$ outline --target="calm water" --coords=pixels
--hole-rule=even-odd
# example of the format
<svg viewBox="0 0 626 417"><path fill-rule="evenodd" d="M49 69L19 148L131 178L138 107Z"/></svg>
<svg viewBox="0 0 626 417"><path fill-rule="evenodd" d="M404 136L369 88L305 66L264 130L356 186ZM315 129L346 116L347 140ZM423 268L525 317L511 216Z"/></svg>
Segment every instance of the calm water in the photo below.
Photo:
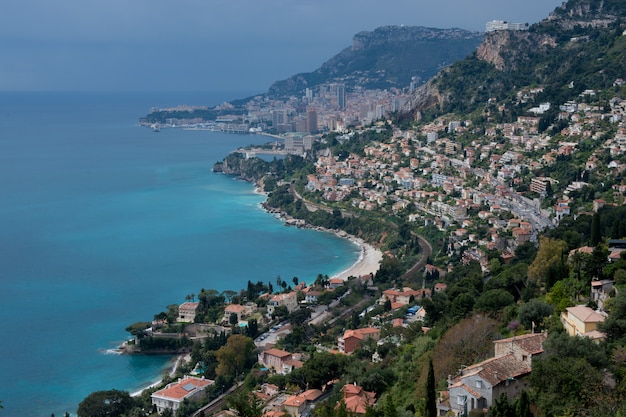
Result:
<svg viewBox="0 0 626 417"><path fill-rule="evenodd" d="M294 276L311 283L318 273L335 274L352 264L358 256L358 249L348 242L325 233L285 227L280 221L258 208L263 197L254 193L253 185L211 172L212 164L240 145L266 143L266 137L163 129L159 134L137 126L135 121L154 105L213 104L245 95L229 95L0 93L0 358L0 396L3 416L48 416L74 410L89 392L116 388L132 392L160 378L169 363L169 357L122 356L105 353L129 336L123 328L136 321L148 321L169 304L184 302L185 296L206 287L221 290L244 288L248 280L274 282L278 275L289 281Z"/></svg>

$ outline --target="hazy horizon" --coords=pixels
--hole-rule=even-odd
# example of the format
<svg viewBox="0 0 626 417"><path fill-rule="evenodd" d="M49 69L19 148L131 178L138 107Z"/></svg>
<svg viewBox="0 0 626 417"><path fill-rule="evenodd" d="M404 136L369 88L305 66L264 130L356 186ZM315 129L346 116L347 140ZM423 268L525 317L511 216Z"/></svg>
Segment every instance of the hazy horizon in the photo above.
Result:
<svg viewBox="0 0 626 417"><path fill-rule="evenodd" d="M6 4L0 19L0 51L4 58L0 64L0 91L226 91L252 93L266 92L272 83L302 72L310 72L351 44L352 38L356 33L390 25L422 26L445 29L450 27L483 32L487 21L494 20L535 23L545 18L560 4L561 0L482 0L472 3L447 0L424 4L413 0L393 0L384 4L370 0L322 1L317 2L277 0L258 2L250 0L212 2L191 0L174 3L161 0L112 1L102 2L25 0Z"/></svg>

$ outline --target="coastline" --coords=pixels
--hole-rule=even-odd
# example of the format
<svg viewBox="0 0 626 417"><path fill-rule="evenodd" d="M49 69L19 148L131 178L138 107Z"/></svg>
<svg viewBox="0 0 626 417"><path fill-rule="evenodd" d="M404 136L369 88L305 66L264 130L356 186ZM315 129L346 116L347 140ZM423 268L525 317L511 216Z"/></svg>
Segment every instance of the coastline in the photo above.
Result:
<svg viewBox="0 0 626 417"><path fill-rule="evenodd" d="M178 368L183 360L187 360L186 357L190 354L180 354L182 355L177 355L175 359L173 364L168 374L170 378L174 376ZM144 391L153 388L157 387L163 383L164 378L160 378L159 380L152 383L138 390L131 393L130 394L131 397L136 397L141 396Z"/></svg>
<svg viewBox="0 0 626 417"><path fill-rule="evenodd" d="M347 238L360 247L361 252L356 262L348 268L338 274L332 276L331 278L338 278L346 281L350 276L359 277L364 275L375 274L379 270L380 264L383 258L383 253L375 247L359 238L343 233L334 232L338 237Z"/></svg>
<svg viewBox="0 0 626 417"><path fill-rule="evenodd" d="M286 226L294 226L300 228L309 228L320 231L332 233L338 237L349 240L354 244L360 247L360 253L358 259L349 267L345 270L331 276L331 278L346 280L351 276L360 277L364 275L375 274L379 270L381 262L383 258L383 253L377 248L361 239L342 230L332 229L328 229L318 226L314 226L301 219L297 219L292 217L280 210L267 206L264 202L259 205L267 212L276 216L284 222ZM254 191L260 194L266 194L257 186Z"/></svg>

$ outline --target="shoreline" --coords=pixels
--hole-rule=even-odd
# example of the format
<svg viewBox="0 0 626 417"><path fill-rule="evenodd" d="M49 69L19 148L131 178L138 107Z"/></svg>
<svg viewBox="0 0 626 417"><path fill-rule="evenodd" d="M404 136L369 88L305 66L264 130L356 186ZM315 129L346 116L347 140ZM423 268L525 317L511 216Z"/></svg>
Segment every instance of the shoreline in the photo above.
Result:
<svg viewBox="0 0 626 417"><path fill-rule="evenodd" d="M178 368L183 360L186 360L187 354L181 354L177 355L176 359L172 358L174 362L169 371L168 375L170 378L174 376ZM160 378L159 380L152 383L129 394L132 397L137 397L142 395L144 391L153 388L157 387L163 383L164 378Z"/></svg>
<svg viewBox="0 0 626 417"><path fill-rule="evenodd" d="M299 228L310 228L322 232L331 233L340 238L348 240L360 248L360 252L356 261L346 269L329 277L333 279L340 279L345 281L352 276L358 278L365 275L374 274L379 270L381 262L383 258L383 253L372 245L357 237L349 234L342 230L333 229L329 229L309 224L301 219L296 219L279 210L268 207L263 201L260 205L263 210L270 214L275 216L284 222L285 226L295 226ZM164 378L160 378L159 380L149 384L142 388L130 393L131 397L136 397L141 395L146 390L157 387L163 383ZM174 375L181 363L189 354L182 354L177 356L168 374L171 378ZM257 184L254 190L255 193L266 195Z"/></svg>
<svg viewBox="0 0 626 417"><path fill-rule="evenodd" d="M301 219L297 219L290 216L278 209L268 207L264 202L260 204L262 209L278 218L284 222L285 226L294 226L300 228L308 228L323 232L331 233L340 238L348 240L360 248L360 253L356 261L350 266L344 270L329 277L346 281L350 276L359 277L364 275L375 274L379 270L381 262L383 258L383 253L377 248L358 237L349 234L343 230L335 229L329 229L318 226L314 226ZM257 186L254 191L260 194L266 194Z"/></svg>

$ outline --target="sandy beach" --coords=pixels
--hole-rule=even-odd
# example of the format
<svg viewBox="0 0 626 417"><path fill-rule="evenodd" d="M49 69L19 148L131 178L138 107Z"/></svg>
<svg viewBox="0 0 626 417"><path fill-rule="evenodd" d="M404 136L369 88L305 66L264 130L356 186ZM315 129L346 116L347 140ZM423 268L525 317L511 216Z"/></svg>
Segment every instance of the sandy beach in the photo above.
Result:
<svg viewBox="0 0 626 417"><path fill-rule="evenodd" d="M332 278L340 278L344 280L351 276L358 277L372 273L374 274L378 271L383 255L381 251L360 239L353 237L349 237L349 239L357 244L361 247L361 252L358 259L351 267L340 273L331 277Z"/></svg>

